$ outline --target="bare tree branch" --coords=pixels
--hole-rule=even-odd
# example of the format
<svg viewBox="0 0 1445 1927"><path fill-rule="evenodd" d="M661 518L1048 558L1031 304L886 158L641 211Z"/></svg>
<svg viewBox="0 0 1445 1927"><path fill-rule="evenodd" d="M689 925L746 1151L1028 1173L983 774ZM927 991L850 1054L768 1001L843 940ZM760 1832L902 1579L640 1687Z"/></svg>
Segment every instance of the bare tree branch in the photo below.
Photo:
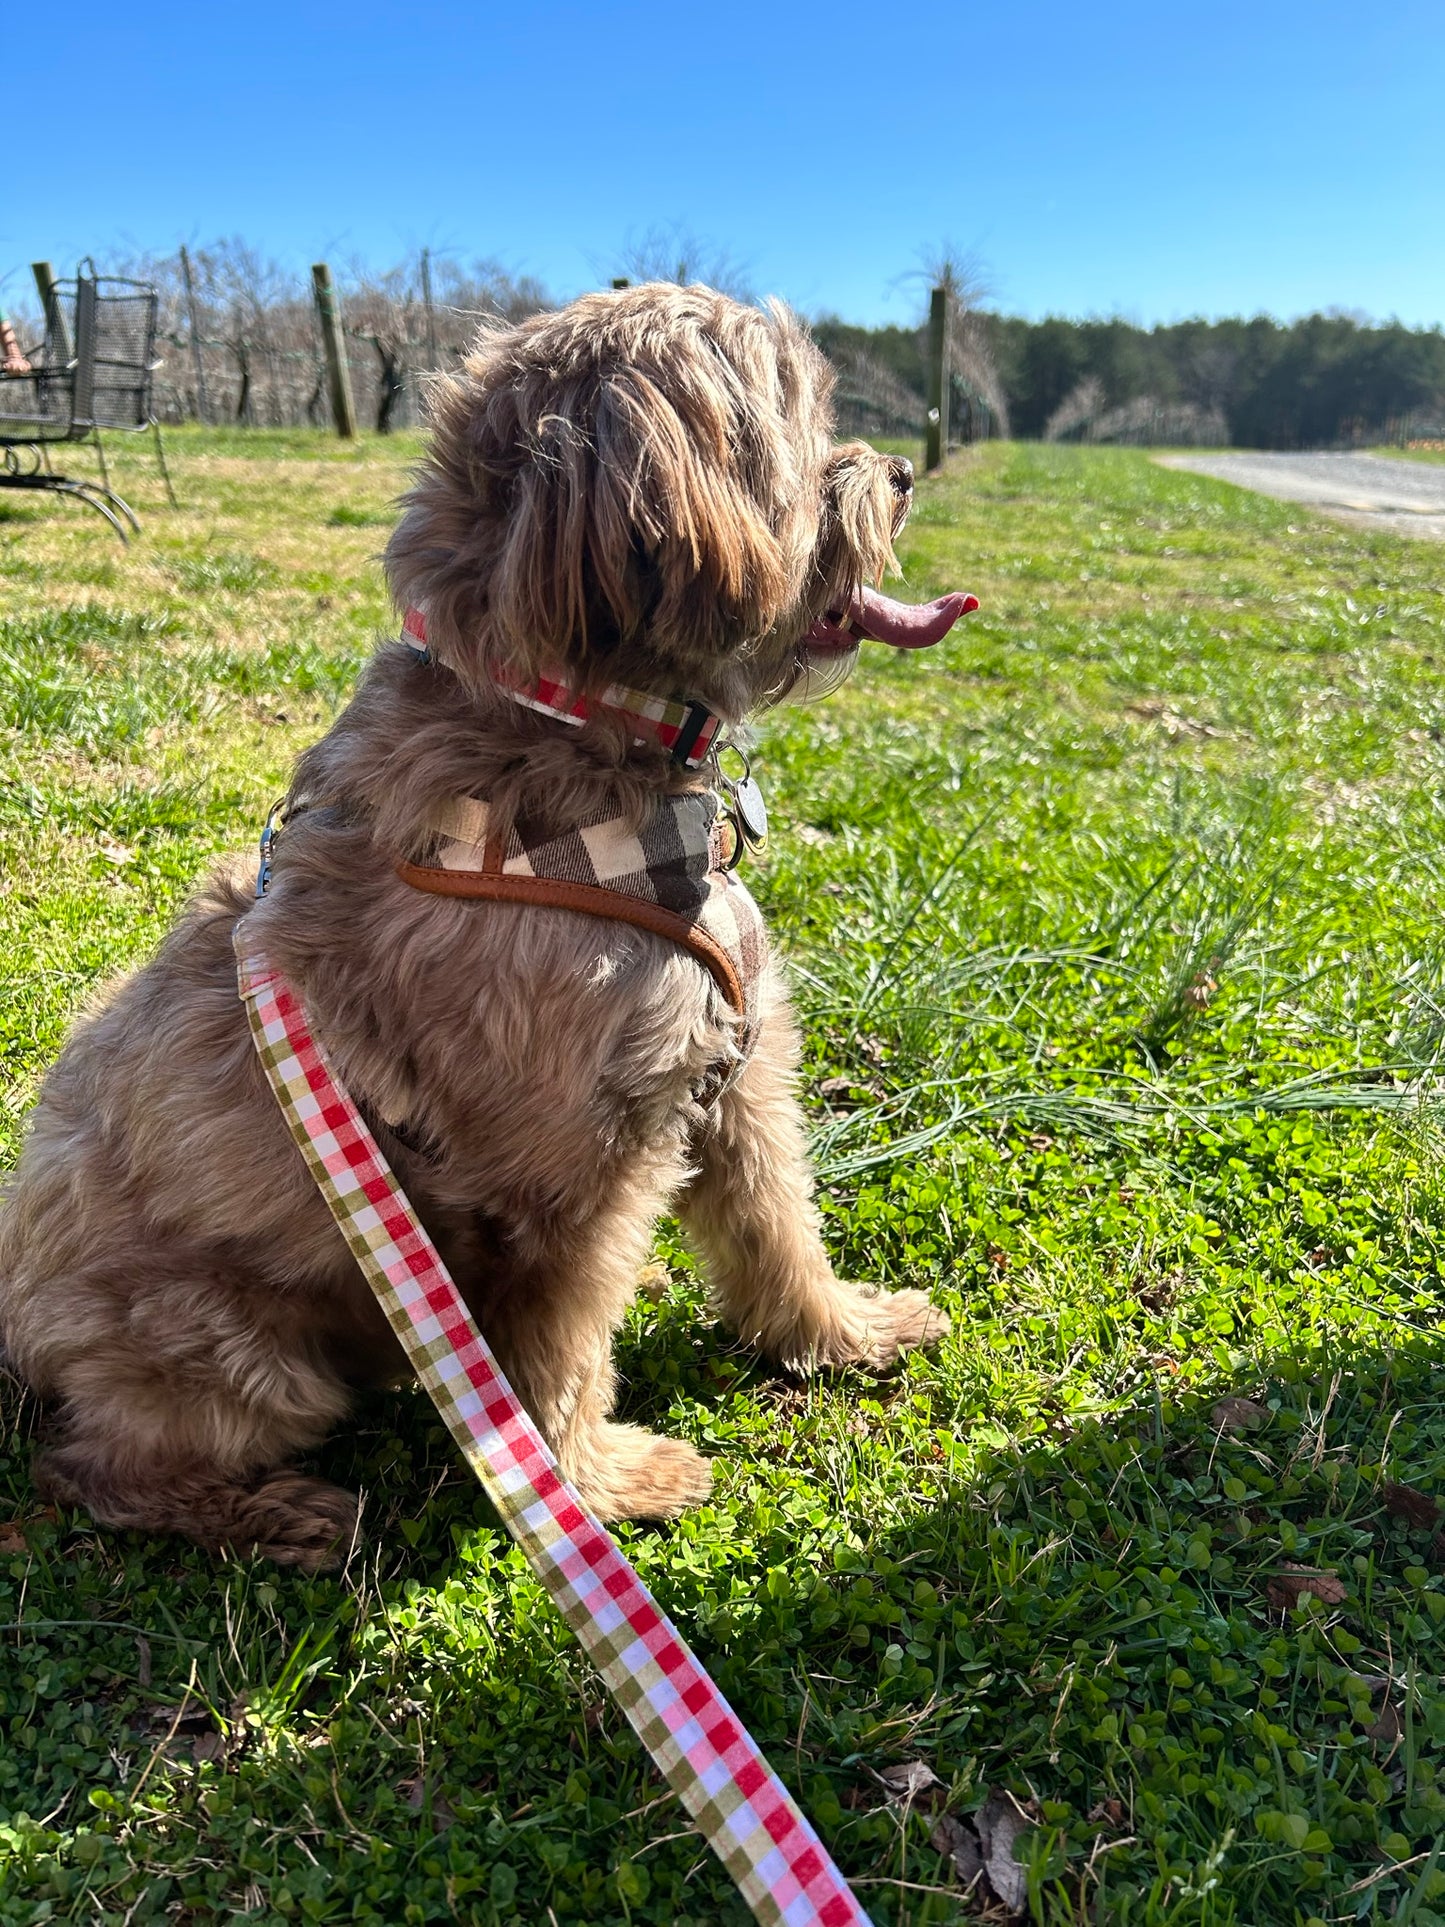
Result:
<svg viewBox="0 0 1445 1927"><path fill-rule="evenodd" d="M703 283L748 304L756 299L747 268L721 247L698 236L680 222L651 227L639 236L629 236L618 257L616 273L636 282L672 282L682 285Z"/></svg>

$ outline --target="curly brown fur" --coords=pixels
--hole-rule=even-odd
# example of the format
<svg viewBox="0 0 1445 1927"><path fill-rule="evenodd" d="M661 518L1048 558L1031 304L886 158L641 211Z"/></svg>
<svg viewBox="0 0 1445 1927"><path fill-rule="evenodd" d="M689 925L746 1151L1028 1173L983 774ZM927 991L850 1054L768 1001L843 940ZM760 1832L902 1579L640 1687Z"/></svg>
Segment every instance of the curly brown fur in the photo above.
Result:
<svg viewBox="0 0 1445 1927"><path fill-rule="evenodd" d="M575 681L689 690L734 719L786 692L808 667L801 638L815 618L886 567L908 497L901 466L860 445L831 448L827 370L787 313L747 309L707 290L649 287L597 296L482 340L461 374L438 385L431 448L386 558L397 601L426 604L435 668L383 644L333 729L301 759L270 895L253 908L239 878L213 879L149 964L76 1030L46 1082L0 1224L0 1328L13 1361L55 1413L39 1475L52 1493L107 1523L259 1551L307 1567L337 1556L355 1529L350 1495L287 1469L346 1413L354 1387L403 1378L402 1357L293 1145L252 1048L235 984L230 930L240 914L297 990L516 1387L580 1491L603 1516L667 1516L705 1495L711 1468L690 1446L613 1422L612 1338L647 1259L655 1216L675 1204L698 1241L720 1312L750 1342L790 1364L883 1364L946 1327L919 1293L871 1294L835 1279L819 1238L792 1079L795 1037L781 981L770 978L754 1054L713 1110L691 1097L736 1023L694 958L648 931L559 911L422 896L396 878L394 858L422 854L434 805L463 791L567 825L601 804L642 817L660 791L694 781L604 718L575 733L521 709L492 686L490 666L566 662Z"/></svg>

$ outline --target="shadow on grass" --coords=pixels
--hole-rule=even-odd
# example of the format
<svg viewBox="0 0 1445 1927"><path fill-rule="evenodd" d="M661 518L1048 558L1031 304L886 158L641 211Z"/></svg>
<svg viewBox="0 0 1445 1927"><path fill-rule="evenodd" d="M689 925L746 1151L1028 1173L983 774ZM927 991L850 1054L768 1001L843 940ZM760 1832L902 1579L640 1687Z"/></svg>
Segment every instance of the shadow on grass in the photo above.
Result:
<svg viewBox="0 0 1445 1927"><path fill-rule="evenodd" d="M1022 1450L937 1424L926 1371L850 1386L852 1403L767 1375L683 1302L623 1344L630 1418L727 1445L716 1504L667 1528L622 1527L623 1544L822 1829L880 1923L965 1918L931 1834L944 1808L967 1820L989 1788L1008 1787L1037 1819L1024 1844L1037 1920L1302 1922L1346 1902L1370 1919L1410 1899L1412 1921L1431 1921L1444 1810L1432 1759L1445 1732L1445 1600L1430 1496L1445 1483L1439 1338L1419 1331L1349 1357L1260 1355L1257 1375L1176 1401L1166 1379L1147 1379L1106 1418L1058 1418ZM0 1816L11 1851L0 1895L53 1910L14 1918L216 1918L243 1909L311 1919L742 1921L747 1915L583 1663L420 1396L368 1398L314 1468L367 1493L365 1536L344 1575L308 1579L38 1516L25 1479L24 1412L4 1464L9 1503L24 1524L0 1530L6 1632L0 1667L10 1745L0 1763ZM876 1772L903 1759L923 1760L940 1781L909 1806L887 1797Z"/></svg>

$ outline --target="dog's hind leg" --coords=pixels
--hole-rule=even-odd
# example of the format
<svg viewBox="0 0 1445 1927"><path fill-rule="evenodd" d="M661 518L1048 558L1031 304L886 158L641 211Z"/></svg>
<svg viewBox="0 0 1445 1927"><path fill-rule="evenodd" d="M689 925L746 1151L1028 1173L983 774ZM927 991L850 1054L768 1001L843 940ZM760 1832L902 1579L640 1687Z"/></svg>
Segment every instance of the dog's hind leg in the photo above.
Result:
<svg viewBox="0 0 1445 1927"><path fill-rule="evenodd" d="M116 1293L114 1275L95 1274L53 1287L76 1314L72 1331L51 1320L42 1356L24 1361L54 1411L45 1447L36 1460L36 1481L51 1499L84 1508L99 1524L157 1534L177 1532L202 1545L313 1569L344 1557L355 1529L356 1501L347 1491L288 1470L288 1461L320 1441L350 1405L346 1386L327 1367L306 1313L294 1303L281 1306L257 1284L248 1292L238 1274L197 1280L181 1263L158 1254L152 1260L149 1295Z"/></svg>
<svg viewBox="0 0 1445 1927"><path fill-rule="evenodd" d="M82 1507L99 1525L154 1534L178 1533L211 1550L264 1557L312 1572L342 1562L351 1548L359 1512L354 1495L324 1481L284 1470L249 1481L204 1464L165 1457L116 1456L113 1443L81 1431L37 1457L36 1482L43 1495L59 1503Z"/></svg>
<svg viewBox="0 0 1445 1927"><path fill-rule="evenodd" d="M711 1289L722 1316L745 1341L794 1368L859 1364L886 1369L902 1351L940 1338L949 1329L949 1318L917 1290L883 1292L838 1280L824 1249L806 1152L804 1121L793 1090L799 1048L791 1014L779 989L761 1021L758 1038L748 1063L722 1095L698 1149L698 1173L677 1207L685 1228L703 1257Z"/></svg>

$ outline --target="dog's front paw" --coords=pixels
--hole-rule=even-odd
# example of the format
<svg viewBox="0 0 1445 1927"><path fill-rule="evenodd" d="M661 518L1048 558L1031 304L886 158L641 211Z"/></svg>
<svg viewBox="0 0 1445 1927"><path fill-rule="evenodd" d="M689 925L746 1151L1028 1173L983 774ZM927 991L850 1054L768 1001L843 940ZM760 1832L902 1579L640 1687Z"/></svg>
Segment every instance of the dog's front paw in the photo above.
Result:
<svg viewBox="0 0 1445 1927"><path fill-rule="evenodd" d="M586 1443L585 1461L569 1472L584 1502L603 1520L627 1518L669 1518L706 1499L712 1491L712 1462L685 1442L657 1435L640 1427L608 1423Z"/></svg>
<svg viewBox="0 0 1445 1927"><path fill-rule="evenodd" d="M936 1343L946 1336L951 1328L951 1318L931 1302L925 1293L910 1289L884 1292L865 1300L870 1349L860 1361L880 1370L892 1366L902 1352Z"/></svg>
<svg viewBox="0 0 1445 1927"><path fill-rule="evenodd" d="M931 1303L925 1293L910 1289L891 1291L839 1282L824 1319L808 1335L798 1334L783 1352L784 1362L797 1369L810 1370L858 1366L880 1372L894 1365L902 1352L940 1341L952 1327L950 1317Z"/></svg>

